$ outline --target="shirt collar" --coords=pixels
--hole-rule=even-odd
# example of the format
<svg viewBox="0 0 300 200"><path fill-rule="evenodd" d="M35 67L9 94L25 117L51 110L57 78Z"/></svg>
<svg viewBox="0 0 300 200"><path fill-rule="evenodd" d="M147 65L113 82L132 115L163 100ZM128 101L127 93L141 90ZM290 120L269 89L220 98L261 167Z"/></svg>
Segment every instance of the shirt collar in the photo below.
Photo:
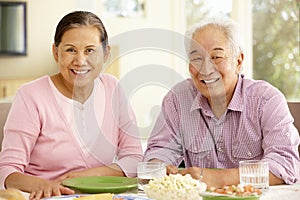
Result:
<svg viewBox="0 0 300 200"><path fill-rule="evenodd" d="M232 98L228 106L228 109L235 111L242 111L243 109L243 105L242 107L243 103L242 90L243 78L244 80L244 75L241 74L238 79L238 81Z"/></svg>

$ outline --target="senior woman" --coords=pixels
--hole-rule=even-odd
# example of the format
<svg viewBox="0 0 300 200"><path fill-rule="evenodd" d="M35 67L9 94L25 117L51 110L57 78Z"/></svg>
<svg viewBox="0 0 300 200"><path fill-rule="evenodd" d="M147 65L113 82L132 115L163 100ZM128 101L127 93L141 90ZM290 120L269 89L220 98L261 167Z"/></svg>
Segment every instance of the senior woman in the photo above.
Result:
<svg viewBox="0 0 300 200"><path fill-rule="evenodd" d="M191 174L194 178L201 179L210 187L220 187L239 183L239 162L243 160L263 160L269 162L269 179L270 185L283 184L281 183L292 184L298 181L299 161L298 147L299 143L299 134L293 123L293 119L289 111L285 97L280 91L265 81L258 81L246 78L240 73L244 57L241 46L237 23L228 17L208 20L194 26L187 34L186 45L191 79L187 79L173 87L163 100L162 109L149 139L144 160L161 161L169 164L167 173L174 173ZM184 160L186 169L180 170L176 167ZM211 168L219 168L223 170L215 170Z"/></svg>
<svg viewBox="0 0 300 200"><path fill-rule="evenodd" d="M142 150L135 118L127 100L116 80L113 76L101 73L102 68L109 55L108 37L102 21L93 13L82 11L75 11L64 16L58 24L56 29L52 51L59 68L59 73L49 76L45 76L22 86L16 93L4 130L4 137L2 149L0 156L0 183L2 188L14 188L31 193L30 199L38 199L55 195L68 194L73 194L74 191L61 185L61 181L68 178L87 176L136 176L136 163L142 160Z"/></svg>

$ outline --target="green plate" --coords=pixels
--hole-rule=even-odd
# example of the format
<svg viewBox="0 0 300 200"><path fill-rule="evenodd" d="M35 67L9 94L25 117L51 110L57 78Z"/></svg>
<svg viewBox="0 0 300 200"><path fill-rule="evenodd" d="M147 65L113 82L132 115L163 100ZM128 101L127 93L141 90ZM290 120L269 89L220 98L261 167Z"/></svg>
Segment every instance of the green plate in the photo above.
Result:
<svg viewBox="0 0 300 200"><path fill-rule="evenodd" d="M62 184L63 185L70 188L83 193L93 194L96 193L120 193L133 189L137 189L137 179L135 178L122 177L114 176L93 176L91 177L83 177L68 179L63 181Z"/></svg>
<svg viewBox="0 0 300 200"><path fill-rule="evenodd" d="M219 194L206 192L202 192L204 193L200 193L200 197L201 196L203 200L259 200L260 198L260 196L243 196L245 197L241 196L227 196Z"/></svg>

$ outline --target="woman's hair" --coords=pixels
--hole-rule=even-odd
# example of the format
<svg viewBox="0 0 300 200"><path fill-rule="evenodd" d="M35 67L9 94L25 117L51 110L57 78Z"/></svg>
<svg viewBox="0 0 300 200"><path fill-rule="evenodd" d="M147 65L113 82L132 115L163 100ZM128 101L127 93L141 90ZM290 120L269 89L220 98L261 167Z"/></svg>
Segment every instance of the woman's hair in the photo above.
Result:
<svg viewBox="0 0 300 200"><path fill-rule="evenodd" d="M100 34L100 40L104 49L105 49L108 44L108 36L105 28L102 22L98 16L90 12L86 11L75 11L66 15L61 19L56 28L54 39L55 44L56 48L60 44L63 34L70 29L82 26L94 26L99 30Z"/></svg>
<svg viewBox="0 0 300 200"><path fill-rule="evenodd" d="M196 24L185 33L186 38L185 42L186 50L189 50L190 45L191 41L192 40L195 33L204 28L208 26L212 26L217 27L220 31L224 33L224 35L228 40L229 41L233 51L233 55L238 56L242 51L242 40L239 25L229 17L221 16L223 17L215 18L211 18L205 19L199 23Z"/></svg>

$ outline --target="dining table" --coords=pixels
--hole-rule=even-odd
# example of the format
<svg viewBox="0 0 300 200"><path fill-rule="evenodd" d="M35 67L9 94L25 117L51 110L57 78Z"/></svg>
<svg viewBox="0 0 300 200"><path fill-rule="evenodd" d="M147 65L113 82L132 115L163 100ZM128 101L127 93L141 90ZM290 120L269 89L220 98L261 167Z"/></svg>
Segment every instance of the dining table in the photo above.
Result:
<svg viewBox="0 0 300 200"><path fill-rule="evenodd" d="M268 190L264 192L260 199L261 200L300 200L300 183L295 183L297 184L289 185L282 185L270 186ZM121 194L139 197L147 197L145 193L142 191L138 190L137 192L131 192L131 191L123 193ZM26 200L27 199L29 200L29 193L22 192L22 193ZM199 200L203 199L200 196ZM59 198L56 198L56 200L59 200Z"/></svg>

